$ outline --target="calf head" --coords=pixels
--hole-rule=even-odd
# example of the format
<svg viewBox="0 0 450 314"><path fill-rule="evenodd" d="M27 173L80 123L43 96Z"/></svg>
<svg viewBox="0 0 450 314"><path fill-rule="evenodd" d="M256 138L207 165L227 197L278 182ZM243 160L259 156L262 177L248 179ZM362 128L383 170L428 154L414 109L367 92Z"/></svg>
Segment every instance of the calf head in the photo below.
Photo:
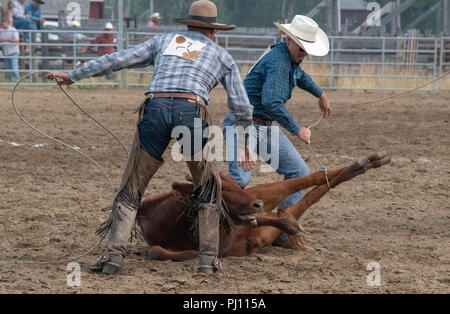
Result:
<svg viewBox="0 0 450 314"><path fill-rule="evenodd" d="M222 173L221 172L222 188L222 198L228 214L235 224L253 224L256 222L256 218L252 215L260 212L263 208L263 202L256 198L246 191L240 188L235 179ZM172 183L173 192L177 197L177 198L185 200L187 202L194 192L194 188L192 184L180 183Z"/></svg>
<svg viewBox="0 0 450 314"><path fill-rule="evenodd" d="M256 198L246 191L240 188L236 180L232 177L221 174L222 184L222 197L228 211L228 213L232 220L237 224L248 224L246 223L254 224L256 221L255 217L251 215L258 213L262 210L264 205L262 201Z"/></svg>

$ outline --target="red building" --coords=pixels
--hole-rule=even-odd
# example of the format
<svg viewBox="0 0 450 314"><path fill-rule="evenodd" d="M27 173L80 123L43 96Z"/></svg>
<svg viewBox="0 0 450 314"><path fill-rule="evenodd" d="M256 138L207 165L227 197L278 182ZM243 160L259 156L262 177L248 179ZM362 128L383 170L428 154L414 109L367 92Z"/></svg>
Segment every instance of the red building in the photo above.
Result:
<svg viewBox="0 0 450 314"><path fill-rule="evenodd" d="M367 2L363 0L341 0L341 23L343 31L347 26L347 31L351 32L353 30L359 26L366 21L367 17L371 12L367 10Z"/></svg>
<svg viewBox="0 0 450 314"><path fill-rule="evenodd" d="M89 12L89 18L92 19L103 19L104 13L104 1L102 0L92 0L90 1Z"/></svg>

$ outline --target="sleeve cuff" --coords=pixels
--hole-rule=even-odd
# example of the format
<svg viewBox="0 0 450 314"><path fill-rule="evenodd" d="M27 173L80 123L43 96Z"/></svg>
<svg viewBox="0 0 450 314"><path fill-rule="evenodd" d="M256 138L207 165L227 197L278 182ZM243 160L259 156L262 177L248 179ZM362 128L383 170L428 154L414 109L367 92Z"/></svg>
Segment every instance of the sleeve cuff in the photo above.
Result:
<svg viewBox="0 0 450 314"><path fill-rule="evenodd" d="M294 124L290 126L289 131L290 131L292 135L296 136L300 130L301 128L301 127L296 121Z"/></svg>
<svg viewBox="0 0 450 314"><path fill-rule="evenodd" d="M74 70L70 71L69 70L68 75L69 77L72 82L75 82L79 80L77 79L74 72L76 71Z"/></svg>
<svg viewBox="0 0 450 314"><path fill-rule="evenodd" d="M320 98L323 93L323 89L319 87L312 93L315 97Z"/></svg>

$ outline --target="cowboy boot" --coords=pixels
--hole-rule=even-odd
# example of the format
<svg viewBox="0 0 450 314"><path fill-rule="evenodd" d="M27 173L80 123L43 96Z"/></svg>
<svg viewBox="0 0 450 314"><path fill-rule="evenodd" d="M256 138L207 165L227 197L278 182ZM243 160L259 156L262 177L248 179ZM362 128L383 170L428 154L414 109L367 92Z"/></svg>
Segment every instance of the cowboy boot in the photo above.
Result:
<svg viewBox="0 0 450 314"><path fill-rule="evenodd" d="M212 203L201 203L198 207L199 240L199 256L198 263L196 267L197 272L213 274L222 267L218 258L219 248L219 229L220 213L216 205Z"/></svg>
<svg viewBox="0 0 450 314"><path fill-rule="evenodd" d="M127 166L130 164L134 165L133 169L130 173L125 169L126 174L123 178L120 191L116 197L111 215L112 222L109 237L107 244L107 253L101 257L90 266L90 270L94 272L102 272L106 274L115 274L121 269L125 255L126 255L127 247L135 221L136 216L140 201L150 180L162 164L162 162L155 159L140 148L137 153L138 155L132 163L129 161L134 159L130 157Z"/></svg>
<svg viewBox="0 0 450 314"><path fill-rule="evenodd" d="M221 268L221 264L218 258L219 248L219 234L220 212L216 204L212 203L200 203L198 206L198 217L199 239L199 256L198 263L196 267L197 272L200 272L210 274L214 273ZM195 190L200 186L204 168L201 165L201 161L196 161L193 155L193 161L188 161L187 164L191 174Z"/></svg>

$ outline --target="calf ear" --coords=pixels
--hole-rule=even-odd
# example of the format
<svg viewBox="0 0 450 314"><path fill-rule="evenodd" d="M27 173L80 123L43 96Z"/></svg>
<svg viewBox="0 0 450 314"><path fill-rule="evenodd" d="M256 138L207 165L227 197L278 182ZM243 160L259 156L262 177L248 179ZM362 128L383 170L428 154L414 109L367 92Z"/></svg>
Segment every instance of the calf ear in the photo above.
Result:
<svg viewBox="0 0 450 314"><path fill-rule="evenodd" d="M172 184L172 188L176 196L185 199L189 198L194 192L194 188L193 184L185 183L181 183L175 182L173 183Z"/></svg>

